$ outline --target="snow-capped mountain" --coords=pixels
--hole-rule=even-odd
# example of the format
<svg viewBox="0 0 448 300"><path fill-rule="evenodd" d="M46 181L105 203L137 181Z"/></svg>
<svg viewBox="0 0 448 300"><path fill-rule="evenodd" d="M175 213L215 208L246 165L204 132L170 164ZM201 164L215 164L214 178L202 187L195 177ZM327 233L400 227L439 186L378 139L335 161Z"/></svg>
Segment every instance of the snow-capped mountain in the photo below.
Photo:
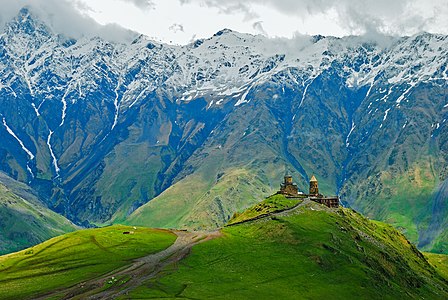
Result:
<svg viewBox="0 0 448 300"><path fill-rule="evenodd" d="M54 33L28 10L24 9L6 27L0 38L0 169L16 179L29 183L52 208L79 223L121 221L141 205L158 196L142 208L157 212L164 210L166 217L153 217L158 226L214 224L222 224L235 209L240 209L274 190L287 167L293 172L303 190L311 174L317 174L324 192L341 194L345 202L374 217L384 219L407 230L408 236L424 245L432 243L442 232L447 219L433 211L446 211L446 206L434 197L440 183L446 180L448 155L446 121L448 113L447 86L448 36L423 33L412 37L390 38L382 45L359 37L340 38L316 36L296 41L269 39L224 29L210 38L184 46L172 46L155 43L142 35L130 44L112 43L99 38L74 40ZM178 203L171 198L186 198L182 212L171 210L162 203ZM414 208L403 212L406 202ZM194 191L188 191L191 184L198 188Z"/></svg>

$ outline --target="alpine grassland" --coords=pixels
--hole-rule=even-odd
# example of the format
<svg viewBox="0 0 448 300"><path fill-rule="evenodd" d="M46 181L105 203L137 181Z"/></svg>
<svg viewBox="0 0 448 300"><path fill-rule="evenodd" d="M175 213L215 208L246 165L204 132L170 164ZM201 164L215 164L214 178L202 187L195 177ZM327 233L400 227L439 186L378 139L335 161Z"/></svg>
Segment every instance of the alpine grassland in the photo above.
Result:
<svg viewBox="0 0 448 300"><path fill-rule="evenodd" d="M422 254L399 232L389 225L368 220L352 210L343 208L331 210L315 203L304 203L295 209L284 213L277 213L265 218L225 227L222 231L223 236L193 247L191 255L179 264L166 269L160 276L145 283L130 294L130 298L147 299L157 298L222 299L326 299L404 299L408 298L445 299L448 295L448 285L446 280L430 265Z"/></svg>
<svg viewBox="0 0 448 300"><path fill-rule="evenodd" d="M434 202L434 194L436 193L439 180L429 157L427 161L421 161L410 166L406 172L401 172L394 170L382 171L379 176L372 177L361 183L358 189L362 190L360 200L351 206L358 210L365 212L365 215L385 222L392 225L396 228L404 233L408 239L414 243L418 244L427 251L432 251L432 245L427 245L422 241L426 237L429 241L431 222L431 217L433 214L433 209L443 211L444 207L438 207ZM439 234L435 234L435 238Z"/></svg>
<svg viewBox="0 0 448 300"><path fill-rule="evenodd" d="M36 199L27 200L19 195L21 193L27 196L26 191L21 190L24 185L14 181L14 187L8 187L0 182L0 255L17 251L42 242L56 236L79 229L78 227L62 216L52 211L46 207Z"/></svg>
<svg viewBox="0 0 448 300"><path fill-rule="evenodd" d="M90 279L95 278L129 264L134 259L153 253L161 251L170 246L175 241L176 237L173 233L163 230L116 225L110 227L82 230L57 237L38 245L19 252L0 257L0 299L31 299L50 291L66 288ZM131 234L122 234L127 231Z"/></svg>
<svg viewBox="0 0 448 300"><path fill-rule="evenodd" d="M241 213L235 213L229 221L229 224L234 224L242 222L258 217L271 213L293 208L297 205L303 201L296 199L289 199L284 196L285 195L277 194L269 197L263 201L247 209Z"/></svg>
<svg viewBox="0 0 448 300"><path fill-rule="evenodd" d="M424 253L425 256L429 262L439 273L440 274L448 280L448 255L443 254L431 253Z"/></svg>

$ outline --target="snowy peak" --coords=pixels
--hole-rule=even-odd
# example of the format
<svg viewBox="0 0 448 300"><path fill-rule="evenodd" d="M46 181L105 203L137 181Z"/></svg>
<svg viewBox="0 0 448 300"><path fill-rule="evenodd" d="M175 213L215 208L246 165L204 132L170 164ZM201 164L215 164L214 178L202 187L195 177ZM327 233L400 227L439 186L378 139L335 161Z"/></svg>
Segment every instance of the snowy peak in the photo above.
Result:
<svg viewBox="0 0 448 300"><path fill-rule="evenodd" d="M33 44L38 47L46 40L51 39L51 31L38 17L34 16L28 8L22 8L16 18L6 24L5 32L9 38L22 39L28 39L28 46Z"/></svg>
<svg viewBox="0 0 448 300"><path fill-rule="evenodd" d="M217 36L221 36L225 34L231 33L235 32L233 30L226 28L223 29L214 34L215 38Z"/></svg>
<svg viewBox="0 0 448 300"><path fill-rule="evenodd" d="M177 182L183 180L206 164L222 168L209 178L229 178L227 167L244 166L249 171L264 170L255 177L262 178L279 172L278 165L290 166L304 179L311 173L322 174L327 188L343 189L352 179L354 189L370 190L370 186L358 184L368 176L375 177L390 164L410 167L429 144L433 148L446 143L448 113L446 97L447 79L447 37L425 33L411 37L389 39L387 43L374 43L363 37L298 37L292 40L275 39L223 30L211 37L183 46L160 44L142 35L130 43L118 43L96 38L71 39L59 35L26 10L22 12L0 35L0 170L36 186L52 207L79 221L100 222L122 217ZM248 184L260 192L258 183ZM118 193L109 186L120 187Z"/></svg>
<svg viewBox="0 0 448 300"><path fill-rule="evenodd" d="M245 103L251 90L262 84L273 80L279 74L286 74L284 80L297 89L303 90L309 81L331 68L344 80L347 87L357 89L367 86L371 90L377 81L385 81L393 85L405 82L414 85L423 80L447 80L447 36L423 33L412 37L397 39L388 47L381 47L360 37L337 38L333 37L315 36L297 40L271 39L258 35L243 34L227 29L220 30L210 38L196 41L186 46L172 46L157 43L141 35L129 45L107 42L99 38L73 40L56 35L25 7L14 20L10 22L0 41L4 53L2 78L9 78L2 86L11 88L14 82L21 81L31 95L55 97L55 88L59 89L58 97L74 102L87 97L100 87L108 86L105 100L114 103L117 112L144 102L145 97L158 89L164 89L174 100L187 101L205 97L207 102L222 103L230 100L240 104ZM41 106L42 100L37 96L33 102L36 107ZM50 82L47 77L50 73L54 75Z"/></svg>

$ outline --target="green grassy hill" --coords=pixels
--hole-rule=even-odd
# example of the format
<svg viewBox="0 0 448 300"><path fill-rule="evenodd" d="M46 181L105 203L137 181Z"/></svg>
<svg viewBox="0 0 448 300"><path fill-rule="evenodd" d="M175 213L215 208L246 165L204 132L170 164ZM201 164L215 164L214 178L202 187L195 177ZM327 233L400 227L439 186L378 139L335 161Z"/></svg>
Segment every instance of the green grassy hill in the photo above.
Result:
<svg viewBox="0 0 448 300"><path fill-rule="evenodd" d="M241 213L235 213L229 221L228 224L235 224L247 221L256 218L264 216L268 214L284 210L290 209L303 202L302 200L294 199L287 199L284 195L278 194L269 197L263 201L247 209Z"/></svg>
<svg viewBox="0 0 448 300"><path fill-rule="evenodd" d="M130 294L132 298L144 299L161 298L176 299L180 298L199 299L326 299L413 299L417 298L436 299L446 299L448 295L448 283L427 261L421 253L400 233L390 226L380 222L370 221L353 211L346 209L331 210L318 204L306 201L296 209L285 214L280 213L267 218L227 227L222 230L222 237L194 247L191 255L179 265L166 270L167 274L147 282ZM249 219L257 216L252 213ZM266 206L266 202L258 207Z"/></svg>
<svg viewBox="0 0 448 300"><path fill-rule="evenodd" d="M50 238L78 229L79 228L64 217L52 211L39 202L35 199L26 200L17 194L23 195L25 198L29 195L26 190L19 186L13 187L4 185L0 180L0 254L3 254L21 250L44 241ZM24 185L19 183L15 184Z"/></svg>
<svg viewBox="0 0 448 300"><path fill-rule="evenodd" d="M196 241L191 249L180 247L178 252L170 252L151 262L160 267L145 273L132 273L142 278L120 278L111 284L97 279L113 276L131 264L132 259L161 251L173 243L175 235L169 231L118 226L78 231L51 240L22 252L0 257L0 299L30 298L51 292L51 299L59 299L86 287L92 287L93 291L89 296L105 296L121 299L288 299L448 299L447 257L443 255L423 254L399 232L389 225L369 220L352 210L343 208L331 209L308 200L291 200L279 195L275 195L241 213L234 215L229 224L217 233L198 232ZM194 232L177 232L179 238L183 235L196 236ZM130 235L123 235L123 231L136 231ZM102 284L91 285L92 279ZM185 250L190 255L186 256L180 254Z"/></svg>
<svg viewBox="0 0 448 300"><path fill-rule="evenodd" d="M439 273L440 274L447 279L448 279L448 255L439 254L435 253L424 253L425 257L427 258L430 263Z"/></svg>
<svg viewBox="0 0 448 300"><path fill-rule="evenodd" d="M143 228L136 228L117 225L100 229L91 229L78 231L54 238L41 244L20 252L0 257L0 299L15 299L34 298L38 295L58 289L69 287L76 284L102 275L110 271L126 266L134 259L152 253L161 251L171 245L175 239L175 235L167 231ZM134 231L134 234L122 234L126 231Z"/></svg>

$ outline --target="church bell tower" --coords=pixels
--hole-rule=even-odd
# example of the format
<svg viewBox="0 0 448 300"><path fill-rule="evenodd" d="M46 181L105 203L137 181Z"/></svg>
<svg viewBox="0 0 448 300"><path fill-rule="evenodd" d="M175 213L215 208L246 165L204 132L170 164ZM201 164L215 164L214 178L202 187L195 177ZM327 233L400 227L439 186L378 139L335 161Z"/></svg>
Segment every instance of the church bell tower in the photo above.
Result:
<svg viewBox="0 0 448 300"><path fill-rule="evenodd" d="M310 185L309 194L312 195L319 195L318 184L318 182L314 174L310 180Z"/></svg>

